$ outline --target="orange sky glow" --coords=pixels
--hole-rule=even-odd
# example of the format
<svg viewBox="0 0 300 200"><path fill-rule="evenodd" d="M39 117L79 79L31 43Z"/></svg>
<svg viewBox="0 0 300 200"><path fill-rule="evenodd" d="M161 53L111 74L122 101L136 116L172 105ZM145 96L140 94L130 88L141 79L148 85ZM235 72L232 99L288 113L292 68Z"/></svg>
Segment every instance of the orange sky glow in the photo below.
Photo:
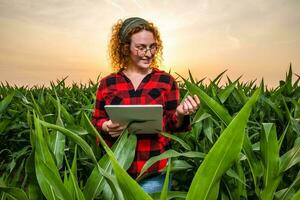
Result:
<svg viewBox="0 0 300 200"><path fill-rule="evenodd" d="M205 77L209 80L214 78L223 71L227 69L226 75L233 80L243 75L241 80L245 82L257 79L257 85L263 77L268 85L274 87L278 85L280 79L284 79L290 63L292 63L294 73L300 75L300 13L300 1L294 0L276 0L272 1L256 0L237 1L223 0L176 1L172 0L156 1L118 0L86 0L70 1L30 0L26 1L18 0L11 1L5 0L0 0L0 81L18 85L48 85L52 81L68 76L66 80L67 84L74 82L88 83L89 79L95 81L98 75L104 76L111 72L108 60L107 47L112 25L119 19L135 16L141 17L153 22L160 30L164 46L164 63L160 68L168 72L171 67L172 74L176 77L175 72L187 77L189 68L194 77L199 80ZM226 76L222 79L226 80Z"/></svg>

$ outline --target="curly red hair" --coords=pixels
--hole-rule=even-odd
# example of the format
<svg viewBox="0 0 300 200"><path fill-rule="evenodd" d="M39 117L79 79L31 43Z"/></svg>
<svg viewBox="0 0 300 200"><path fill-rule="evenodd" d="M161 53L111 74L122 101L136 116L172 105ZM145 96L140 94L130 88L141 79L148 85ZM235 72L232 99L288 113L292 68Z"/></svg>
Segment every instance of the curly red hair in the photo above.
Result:
<svg viewBox="0 0 300 200"><path fill-rule="evenodd" d="M162 64L162 53L163 47L159 32L157 26L156 28L152 22L148 22L148 24L144 24L137 27L131 29L127 35L125 39L126 42L121 42L120 38L119 33L124 21L120 19L119 19L116 24L113 25L111 34L111 38L109 42L108 48L109 58L113 71L117 71L121 69L122 68L127 67L129 59L128 53L127 55L126 53L125 46L126 44L130 44L132 35L141 31L142 30L146 30L152 32L156 41L157 45L157 49L156 54L155 54L151 64L150 63L150 67L154 68L158 68L158 66Z"/></svg>

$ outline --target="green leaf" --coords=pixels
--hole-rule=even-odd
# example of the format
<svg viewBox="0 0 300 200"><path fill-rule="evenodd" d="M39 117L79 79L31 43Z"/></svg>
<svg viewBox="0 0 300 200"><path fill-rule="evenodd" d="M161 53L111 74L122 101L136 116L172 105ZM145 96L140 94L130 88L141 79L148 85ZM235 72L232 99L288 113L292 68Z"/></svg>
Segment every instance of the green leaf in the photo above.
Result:
<svg viewBox="0 0 300 200"><path fill-rule="evenodd" d="M3 99L0 103L0 114L5 111L6 108L8 107L12 100L15 94L15 92L13 92L11 93Z"/></svg>
<svg viewBox="0 0 300 200"><path fill-rule="evenodd" d="M246 185L245 181L240 178L239 174L237 174L234 170L230 169L229 168L226 172L226 176L227 175L233 178L234 178L240 182L242 184L246 186Z"/></svg>
<svg viewBox="0 0 300 200"><path fill-rule="evenodd" d="M128 169L132 162L134 158L135 153L136 141L136 135L132 134L131 133L128 137L128 132L126 129L121 135L113 145L111 150L115 153L114 154L123 167L124 169ZM106 183L103 176L99 173L98 169L95 167L92 172L88 179L84 188L84 193L87 200L91 200L95 198L104 188ZM107 173L111 173L112 172L111 163L107 154L100 159L98 163Z"/></svg>
<svg viewBox="0 0 300 200"><path fill-rule="evenodd" d="M112 183L112 186L115 187L115 185L113 185L113 180L111 180L111 176L107 173L99 166L97 162L94 154L93 151L86 141L84 140L79 136L75 133L63 127L62 127L39 120L39 123L48 128L50 128L59 131L77 144L78 144L87 155L93 162L97 167L97 168L102 176L104 176L106 180L109 180L109 183ZM95 128L88 119L87 120L89 121L89 125L92 130L97 132L95 133L99 135L99 134ZM86 115L83 116L87 117Z"/></svg>
<svg viewBox="0 0 300 200"><path fill-rule="evenodd" d="M56 178L56 180L58 180L60 176L58 170L52 157L52 155L45 140L43 136L43 132L40 122L39 124L39 119L36 117L35 112L33 112L35 129L35 161L35 168L37 180L41 189L42 193L46 196L47 199L53 199L53 200L57 198L57 193L53 190L56 188L54 188L49 184L49 180L47 179L52 179ZM51 172L51 176L45 176L46 171L45 173L42 163L46 163L47 169L46 169L49 175Z"/></svg>
<svg viewBox="0 0 300 200"><path fill-rule="evenodd" d="M280 162L279 155L279 147L277 139L277 135L275 125L272 123L263 123L263 130L261 134L260 145L260 147L262 158L264 165L264 169L263 180L264 184L263 189L261 192L261 198L264 199L273 199L274 195L275 192L281 178L281 176L279 176L279 166Z"/></svg>
<svg viewBox="0 0 300 200"><path fill-rule="evenodd" d="M180 153L172 149L170 149L157 156L152 157L148 160L147 161L144 165L138 177L137 176L137 180L141 180L144 176L142 176L147 170L149 168L155 163L160 160L168 158L172 158L182 156L192 158L204 158L205 154L200 152L195 152L191 151L182 153Z"/></svg>
<svg viewBox="0 0 300 200"><path fill-rule="evenodd" d="M175 159L177 160L172 160L172 165L171 172L174 172L184 170L192 169L194 167L187 162L188 161L183 160L179 160ZM166 172L166 168L165 168L160 171L162 172Z"/></svg>
<svg viewBox="0 0 300 200"><path fill-rule="evenodd" d="M6 187L0 186L0 191L4 192L12 196L18 200L29 200L25 192L22 190L18 188L14 187Z"/></svg>
<svg viewBox="0 0 300 200"><path fill-rule="evenodd" d="M169 191L167 195L167 200L174 199L186 199L187 192L175 191ZM150 196L155 200L159 200L161 195L161 192L154 192L156 193L151 193Z"/></svg>
<svg viewBox="0 0 300 200"><path fill-rule="evenodd" d="M71 182L72 190L70 190L75 192L75 197L77 197L73 199L81 200L85 200L84 196L82 192L79 187L76 175L77 171L76 173L76 170L74 175L74 171L76 168L76 158L77 146L75 146L75 151L74 158L72 164L74 168L73 167L72 171L67 160L66 158L66 161L67 167L70 174L69 179L71 179Z"/></svg>
<svg viewBox="0 0 300 200"><path fill-rule="evenodd" d="M137 138L135 134L129 134L129 137L125 136L126 140L124 146L123 144L118 145L120 146L122 145L122 148L116 150L118 150L119 151L113 150L114 154L118 161L118 162L123 169L126 170L130 167L132 162L133 162L135 154ZM103 194L103 198L112 198L114 193L112 193L111 189L106 185L104 186ZM105 171L111 173L112 173L111 164L110 167L108 171ZM128 133L125 128L125 133ZM99 165L103 168L105 168L101 166L103 165ZM111 162L108 159L109 163Z"/></svg>
<svg viewBox="0 0 300 200"><path fill-rule="evenodd" d="M197 199L202 200L212 198L218 198L212 194L218 191L217 188L219 188L219 184L221 177L230 167L233 163L237 159L242 148L246 125L251 111L252 107L257 100L260 94L260 90L258 89L243 107L240 111L223 132L217 141L213 146L198 169L193 179L187 195L187 199Z"/></svg>
<svg viewBox="0 0 300 200"><path fill-rule="evenodd" d="M57 100L53 97L50 95L47 96L53 104L57 110L60 109L63 116L66 120L68 124L74 124L74 118L67 110L64 106L60 104L58 96L57 98L56 96ZM55 92L56 94L56 90L54 90Z"/></svg>
<svg viewBox="0 0 300 200"><path fill-rule="evenodd" d="M39 154L35 154L35 161L37 178L39 181L40 186L43 187L40 185L46 185L51 188L51 192L49 196L48 192L44 193L43 188L42 190L48 200L49 199L55 199L59 198L60 199L67 200L71 199L71 195L70 194L63 184L62 181L59 176L56 175L39 156Z"/></svg>
<svg viewBox="0 0 300 200"><path fill-rule="evenodd" d="M51 143L51 149L56 159L56 163L58 168L60 169L62 165L64 155L65 143L65 136L61 133L59 131L55 131L55 133L50 136L51 140L50 145ZM64 124L61 118L61 106L59 100L57 96L57 112L58 112L57 116L56 125L63 127L64 127Z"/></svg>
<svg viewBox="0 0 300 200"><path fill-rule="evenodd" d="M235 82L233 83L232 83L223 90L220 92L219 92L217 96L218 96L222 104L223 103L224 103L233 91L234 91L236 82Z"/></svg>
<svg viewBox="0 0 300 200"><path fill-rule="evenodd" d="M189 92L193 95L195 94L200 98L201 102L205 103L222 121L225 125L228 125L232 119L230 115L226 109L212 98L205 93L205 92L195 85L185 80L184 79L187 88Z"/></svg>
<svg viewBox="0 0 300 200"><path fill-rule="evenodd" d="M189 77L192 83L195 84L195 83L194 79L190 70L188 70L189 74Z"/></svg>
<svg viewBox="0 0 300 200"><path fill-rule="evenodd" d="M167 171L164 182L163 187L161 193L160 200L167 200L167 197L169 185L170 172L171 166L171 158L167 167Z"/></svg>
<svg viewBox="0 0 300 200"><path fill-rule="evenodd" d="M85 153L91 158L94 163L97 163L95 156L92 149L87 143L86 141L82 139L82 138L75 133L63 127L56 125L40 120L38 121L44 126L48 128L56 130L63 134L80 146Z"/></svg>
<svg viewBox="0 0 300 200"><path fill-rule="evenodd" d="M294 194L291 200L299 200L300 198L300 189L297 189L299 190L295 193L297 194Z"/></svg>
<svg viewBox="0 0 300 200"><path fill-rule="evenodd" d="M288 200L292 199L292 197L295 192L296 191L300 189L300 175L298 171L298 174L296 178L294 180L292 184L290 184L288 188L284 189L284 191L279 195L278 199L284 200ZM278 193L277 191L276 194Z"/></svg>
<svg viewBox="0 0 300 200"><path fill-rule="evenodd" d="M185 141L173 134L171 134L164 132L160 132L160 134L166 137L170 138L174 140L180 144L187 150L191 151L191 148Z"/></svg>
<svg viewBox="0 0 300 200"><path fill-rule="evenodd" d="M255 188L258 188L258 180L263 174L263 168L261 160L258 160L255 155L253 150L251 142L249 138L248 134L245 134L243 146L243 151L246 156L248 163L250 167L251 173L253 177L253 180Z"/></svg>
<svg viewBox="0 0 300 200"><path fill-rule="evenodd" d="M111 161L112 165L114 171L119 185L123 193L124 199L127 200L138 200L143 199L148 200L152 199L141 187L119 164L113 153L99 133L92 124L86 115L84 113L84 116L89 123L87 124L90 126L90 130L93 130L93 135L96 135Z"/></svg>
<svg viewBox="0 0 300 200"><path fill-rule="evenodd" d="M284 172L296 164L299 163L300 159L300 137L299 137L295 140L294 147L287 152L280 158L281 162L280 167L280 172L282 173Z"/></svg>
<svg viewBox="0 0 300 200"><path fill-rule="evenodd" d="M215 83L217 83L217 86L220 81L225 72L229 70L227 69L225 70L218 75L212 82Z"/></svg>
<svg viewBox="0 0 300 200"><path fill-rule="evenodd" d="M214 143L213 139L213 135L214 131L213 122L211 118L208 118L204 120L203 123L203 131L205 135L212 144Z"/></svg>

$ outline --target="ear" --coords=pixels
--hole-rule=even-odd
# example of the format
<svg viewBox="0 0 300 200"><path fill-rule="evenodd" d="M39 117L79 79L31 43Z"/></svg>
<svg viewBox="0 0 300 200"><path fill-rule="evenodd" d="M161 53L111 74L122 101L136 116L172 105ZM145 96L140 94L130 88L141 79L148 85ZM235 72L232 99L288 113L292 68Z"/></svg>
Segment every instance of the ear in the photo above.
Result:
<svg viewBox="0 0 300 200"><path fill-rule="evenodd" d="M124 55L129 55L130 53L130 44L126 44L122 47L122 51Z"/></svg>

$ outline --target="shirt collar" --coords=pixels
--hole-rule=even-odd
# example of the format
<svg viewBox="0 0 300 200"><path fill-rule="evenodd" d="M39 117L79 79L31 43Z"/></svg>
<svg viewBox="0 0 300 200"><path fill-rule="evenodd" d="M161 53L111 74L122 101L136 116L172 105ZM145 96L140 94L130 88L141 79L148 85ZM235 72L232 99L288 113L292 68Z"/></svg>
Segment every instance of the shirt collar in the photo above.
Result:
<svg viewBox="0 0 300 200"><path fill-rule="evenodd" d="M155 72L159 72L162 71L157 68L152 68L152 72L149 74L157 73ZM123 70L125 69L123 68L122 68L118 70L117 74L124 75Z"/></svg>

